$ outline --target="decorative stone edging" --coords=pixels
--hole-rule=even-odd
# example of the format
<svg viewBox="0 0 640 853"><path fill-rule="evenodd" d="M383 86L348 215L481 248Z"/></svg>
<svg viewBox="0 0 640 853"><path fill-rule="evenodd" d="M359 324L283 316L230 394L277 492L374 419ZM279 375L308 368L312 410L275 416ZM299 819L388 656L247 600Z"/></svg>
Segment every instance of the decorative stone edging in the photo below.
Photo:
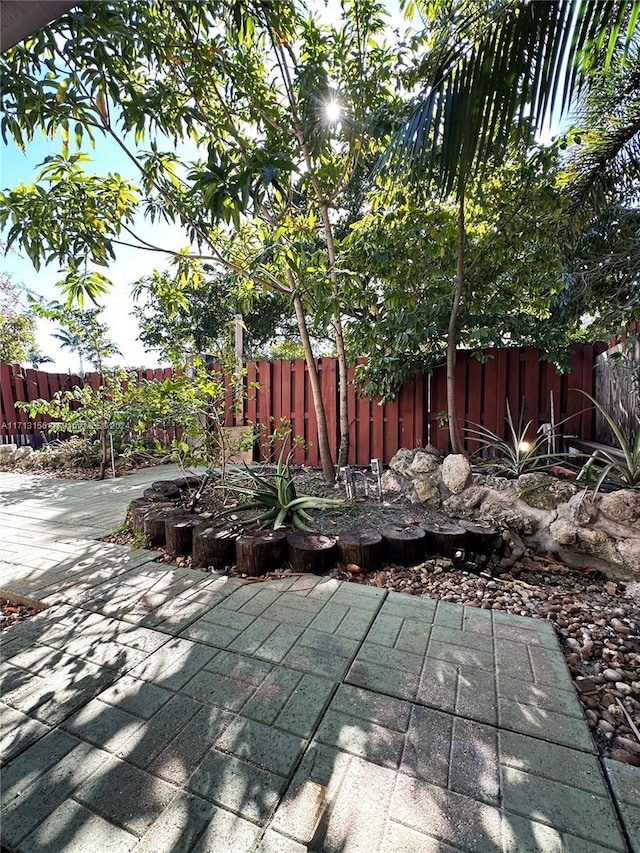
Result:
<svg viewBox="0 0 640 853"><path fill-rule="evenodd" d="M640 491L630 489L598 494L545 473L527 473L514 480L473 472L466 457L452 454L443 459L435 448L426 447L413 450L400 449L391 461L382 483L384 490L402 492L412 501L433 508L442 508L455 518L477 521L496 527L506 528L521 537L525 544L541 553L551 552L570 566L594 566L617 580L640 580Z"/></svg>

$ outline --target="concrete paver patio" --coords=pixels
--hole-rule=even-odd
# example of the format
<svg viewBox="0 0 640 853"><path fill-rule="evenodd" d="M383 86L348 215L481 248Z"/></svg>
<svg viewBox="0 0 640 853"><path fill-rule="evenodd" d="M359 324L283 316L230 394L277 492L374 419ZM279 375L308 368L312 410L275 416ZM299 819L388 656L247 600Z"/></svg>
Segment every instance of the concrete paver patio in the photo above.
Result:
<svg viewBox="0 0 640 853"><path fill-rule="evenodd" d="M640 769L598 758L551 624L307 575L254 584L155 563L156 554L95 541L122 522L126 504L154 479L178 474L163 468L100 483L0 474L0 588L48 603L46 611L3 634L0 739L3 748L1 837L8 850L22 851L134 851L296 853L303 851L413 853L461 851L579 851L583 853L640 850Z"/></svg>

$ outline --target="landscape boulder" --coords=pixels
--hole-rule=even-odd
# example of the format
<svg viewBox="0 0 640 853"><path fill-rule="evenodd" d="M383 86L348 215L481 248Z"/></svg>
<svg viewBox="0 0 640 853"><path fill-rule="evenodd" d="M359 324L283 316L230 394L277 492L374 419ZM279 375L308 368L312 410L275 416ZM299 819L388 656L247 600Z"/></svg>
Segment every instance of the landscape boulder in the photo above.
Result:
<svg viewBox="0 0 640 853"><path fill-rule="evenodd" d="M628 490L595 494L573 482L557 478L544 472L529 472L514 478L496 476L477 469L473 473L466 457L452 454L440 460L438 452L430 448L399 449L383 478L383 490L405 493L411 501L434 509L443 508L452 518L478 522L492 528L508 530L514 538L522 539L526 546L539 553L553 553L570 566L594 566L615 580L640 581L640 491Z"/></svg>
<svg viewBox="0 0 640 853"><path fill-rule="evenodd" d="M16 457L17 446L14 444L0 444L0 465L13 465L15 461Z"/></svg>
<svg viewBox="0 0 640 853"><path fill-rule="evenodd" d="M471 473L471 467L468 458L461 454L451 454L446 457L442 463L441 470L443 483L449 490L452 494L460 494L465 488L468 483Z"/></svg>

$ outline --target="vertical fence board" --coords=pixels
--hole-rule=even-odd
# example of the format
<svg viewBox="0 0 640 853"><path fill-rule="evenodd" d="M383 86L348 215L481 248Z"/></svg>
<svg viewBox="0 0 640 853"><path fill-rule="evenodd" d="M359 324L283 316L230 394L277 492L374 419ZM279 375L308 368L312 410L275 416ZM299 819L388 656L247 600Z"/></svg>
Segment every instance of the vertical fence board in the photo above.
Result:
<svg viewBox="0 0 640 853"><path fill-rule="evenodd" d="M328 358L321 358L319 362L321 391L325 409L329 441L329 445L333 459L337 458L338 446L339 422L338 413L338 392L337 363L336 359Z"/></svg>
<svg viewBox="0 0 640 853"><path fill-rule="evenodd" d="M427 404L426 396L427 384L429 377L425 375L416 375L415 380L415 404L413 424L414 442L416 446L425 446L428 441Z"/></svg>
<svg viewBox="0 0 640 853"><path fill-rule="evenodd" d="M455 397L457 417L456 417L460 439L464 441L465 417L466 407L467 391L469 379L469 363L470 353L466 351L458 352L456 371L456 378Z"/></svg>
<svg viewBox="0 0 640 853"><path fill-rule="evenodd" d="M540 405L540 353L538 349L528 348L524 351L524 387L522 396L525 402L523 425L531 420L532 422L526 434L526 439L531 442L535 441L538 424L538 417ZM516 415L512 408L513 418L517 425ZM518 414L522 403L518 400Z"/></svg>
<svg viewBox="0 0 640 853"><path fill-rule="evenodd" d="M354 385L355 365L351 365L348 369L347 377L348 381L348 408L349 430L349 448L348 465L358 464L357 433L357 390Z"/></svg>
<svg viewBox="0 0 640 853"><path fill-rule="evenodd" d="M374 457L371 451L371 400L363 396L358 396L356 402L356 462L359 464L366 464L369 459ZM359 359L357 363L363 363L364 359Z"/></svg>
<svg viewBox="0 0 640 853"><path fill-rule="evenodd" d="M489 430L496 433L498 429L498 424L502 417L499 411L499 397L498 390L501 373L505 368L506 364L499 351L495 349L487 351L491 358L483 364L483 386L484 394L481 404L481 416L477 419L477 423L482 424Z"/></svg>
<svg viewBox="0 0 640 853"><path fill-rule="evenodd" d="M2 432L3 436L12 437L16 435L17 429L14 425L16 418L15 403L11 379L11 370L8 364L0 364L0 391L2 399Z"/></svg>
<svg viewBox="0 0 640 853"><path fill-rule="evenodd" d="M19 365L13 365L14 400L17 402L29 401L27 394L23 375ZM16 421L18 424L18 433L22 438L23 443L25 438L31 431L27 426L28 422L28 415L24 409L16 409Z"/></svg>
<svg viewBox="0 0 640 853"><path fill-rule="evenodd" d="M257 391L256 387L257 379L257 371L255 362L248 362L246 369L246 391L244 407L247 421L251 424L255 424L257 420Z"/></svg>
<svg viewBox="0 0 640 853"><path fill-rule="evenodd" d="M305 446L307 441L305 415L305 363L303 359L296 359L292 365L293 372L292 389L293 398L292 409L292 438L295 443L294 455L293 459L296 464L304 464L306 457Z"/></svg>
<svg viewBox="0 0 640 853"><path fill-rule="evenodd" d="M434 446L441 450L447 452L449 445L448 427L446 421L442 420L447 411L446 367L442 365L435 368L432 375L432 419L431 441Z"/></svg>
<svg viewBox="0 0 640 853"><path fill-rule="evenodd" d="M389 401L381 408L383 417L383 458L388 459L392 458L395 453L400 446L406 446L413 447L413 443L406 445L399 441L400 411L397 395L395 400Z"/></svg>
<svg viewBox="0 0 640 853"><path fill-rule="evenodd" d="M588 400L578 393L578 389L586 390L591 394L590 388L583 388L583 381L584 377L582 348L574 345L571 351L571 372L563 376L565 383L565 407L566 415L569 419L565 425L564 432L568 434L577 434L587 439L587 435L582 436L583 418L582 410L586 408L589 404Z"/></svg>
<svg viewBox="0 0 640 853"><path fill-rule="evenodd" d="M484 365L474 357L470 357L468 361L467 397L465 419L467 423L464 425L474 430L476 424L480 424L482 417L482 405ZM472 452L478 448L478 442L469 437L466 442L467 449Z"/></svg>
<svg viewBox="0 0 640 853"><path fill-rule="evenodd" d="M305 364L305 418L306 422L305 439L307 443L307 462L311 465L318 465L320 461L318 443L317 422L311 387L307 365Z"/></svg>

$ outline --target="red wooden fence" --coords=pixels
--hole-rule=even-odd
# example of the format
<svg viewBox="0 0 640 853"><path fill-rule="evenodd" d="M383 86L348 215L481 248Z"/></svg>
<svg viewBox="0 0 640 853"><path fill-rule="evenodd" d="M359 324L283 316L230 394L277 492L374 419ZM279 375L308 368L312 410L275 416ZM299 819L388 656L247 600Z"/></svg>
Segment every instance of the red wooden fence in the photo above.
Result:
<svg viewBox="0 0 640 853"><path fill-rule="evenodd" d="M493 349L485 351L482 362L463 350L458 354L457 401L461 429L468 422L480 423L504 437L507 399L516 421L524 399L525 405L525 422L531 420L530 438L540 425L549 421L552 391L556 424L570 416L560 431L590 439L593 434L593 413L585 410L585 399L576 389L594 393L594 366L596 356L606 348L603 343L592 346L574 345L571 351L571 373L560 375L551 364L540 360L542 353L534 348ZM417 375L405 382L395 400L382 405L378 401L359 396L352 384L349 392L350 464L368 465L371 458L381 458L388 462L399 447L423 446L428 442L443 450L448 450L448 431L446 423L446 369L441 365L430 375ZM278 443L270 446L268 440L285 419L290 423L293 434L304 442L294 450L294 462L318 466L317 425L306 364L303 360L248 363L245 381L246 392L243 415L233 415L230 381L227 396L228 425L250 423L259 425L259 457L268 458L278 452ZM18 366L0 365L1 412L2 418L1 441L24 442L41 431L42 425L30 424L27 414L14 409L15 401L51 396L55 391L79 383L79 377L22 369ZM338 380L336 359L322 358L317 361L328 422L331 448L335 458L338 445ZM170 374L167 369L141 371L140 378L161 379ZM84 379L94 385L100 377L89 374Z"/></svg>

